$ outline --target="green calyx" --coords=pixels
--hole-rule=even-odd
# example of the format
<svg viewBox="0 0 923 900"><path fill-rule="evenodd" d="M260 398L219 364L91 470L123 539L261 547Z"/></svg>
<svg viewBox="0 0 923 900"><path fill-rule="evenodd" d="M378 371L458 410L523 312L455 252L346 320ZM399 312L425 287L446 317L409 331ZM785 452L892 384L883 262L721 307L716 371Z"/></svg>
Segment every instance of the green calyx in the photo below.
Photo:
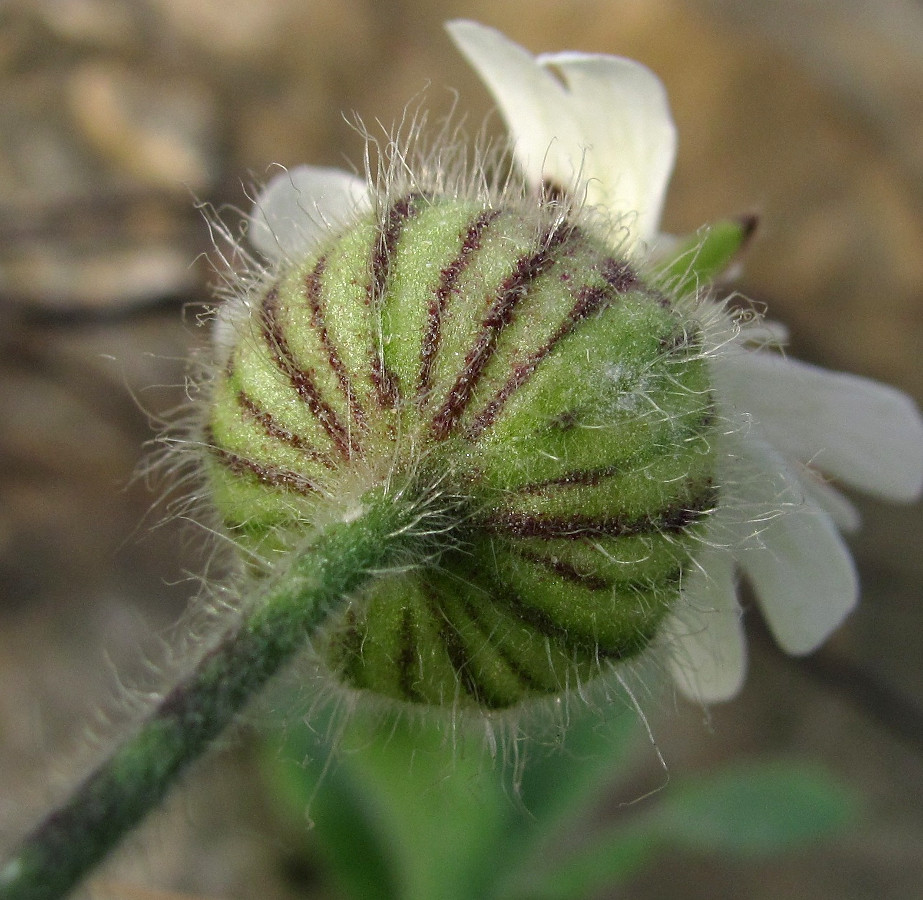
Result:
<svg viewBox="0 0 923 900"><path fill-rule="evenodd" d="M674 601L706 516L715 506L712 400L701 327L687 303L674 301L645 283L632 266L551 203L536 210L413 193L400 197L320 247L251 299L253 312L214 382L204 434L209 480L217 509L237 541L268 560L297 545L305 530L334 519L347 502L391 481L428 506L445 502L447 527L437 546L429 541L415 564L377 576L316 644L332 672L347 685L411 703L503 709L531 696L561 693L598 674L601 661L627 659L647 648Z"/></svg>

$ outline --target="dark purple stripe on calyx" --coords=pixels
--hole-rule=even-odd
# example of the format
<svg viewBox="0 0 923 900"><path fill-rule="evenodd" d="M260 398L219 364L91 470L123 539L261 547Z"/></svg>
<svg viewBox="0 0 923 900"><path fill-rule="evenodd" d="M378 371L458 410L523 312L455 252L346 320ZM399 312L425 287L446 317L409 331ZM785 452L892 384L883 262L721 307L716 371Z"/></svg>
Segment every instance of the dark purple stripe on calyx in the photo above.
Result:
<svg viewBox="0 0 923 900"><path fill-rule="evenodd" d="M569 563L554 557L531 553L511 543L510 547L521 558L530 563L548 570L568 582L579 585L593 591L608 591L612 589L614 583L600 576L582 572Z"/></svg>
<svg viewBox="0 0 923 900"><path fill-rule="evenodd" d="M526 624L539 634L548 638L565 647L571 648L578 647L588 650L600 658L618 659L625 655L621 648L608 648L596 641L583 637L575 632L565 624L559 622L547 612L529 603L506 585L503 590L497 594L498 599Z"/></svg>
<svg viewBox="0 0 923 900"><path fill-rule="evenodd" d="M529 494L535 494L540 493L547 488L574 486L594 486L609 478L622 474L626 471L627 463L623 463L596 469L576 470L556 478L522 485L515 489L516 493Z"/></svg>
<svg viewBox="0 0 923 900"><path fill-rule="evenodd" d="M356 613L353 608L348 608L344 615L342 629L334 632L330 647L338 669L344 679L351 682L357 687L363 687L362 659L363 639Z"/></svg>
<svg viewBox="0 0 923 900"><path fill-rule="evenodd" d="M619 294L640 289L642 286L637 275L627 262L609 256L602 264L600 270L602 276L610 288Z"/></svg>
<svg viewBox="0 0 923 900"><path fill-rule="evenodd" d="M603 272L606 284L602 286L583 286L578 290L576 302L546 343L533 352L525 361L514 366L511 376L477 416L466 434L470 440L476 440L484 430L492 425L511 396L528 382L540 364L563 338L572 333L579 323L590 317L605 304L637 284L637 279L627 263L608 259Z"/></svg>
<svg viewBox="0 0 923 900"><path fill-rule="evenodd" d="M578 539L589 536L624 537L646 534L669 533L681 532L698 521L715 507L717 500L717 491L710 483L691 499L633 519L620 516L592 516L577 514L570 516L547 516L516 512L496 513L487 517L482 526L491 531L517 537L555 538Z"/></svg>
<svg viewBox="0 0 923 900"><path fill-rule="evenodd" d="M285 489L306 496L316 493L317 489L312 482L296 472L252 460L221 447L215 442L213 433L208 429L205 436L206 443L210 452L221 464L235 475L254 477L261 483L271 487Z"/></svg>
<svg viewBox="0 0 923 900"><path fill-rule="evenodd" d="M283 426L268 412L260 408L253 399L242 390L237 392L237 401L246 415L257 423L267 436L286 444L304 454L313 460L320 462L328 468L333 468L334 464L328 456L322 453L298 435Z"/></svg>
<svg viewBox="0 0 923 900"><path fill-rule="evenodd" d="M367 420L355 394L348 372L336 348L332 342L326 327L324 310L322 304L323 278L327 265L327 258L322 256L305 278L304 293L311 315L311 324L317 333L322 347L326 354L328 363L343 391L353 421L364 430L367 426Z"/></svg>
<svg viewBox="0 0 923 900"><path fill-rule="evenodd" d="M526 296L533 281L549 269L557 258L556 251L576 233L572 227L559 224L545 233L539 243L539 249L519 258L513 271L502 283L481 324L479 332L466 356L463 368L444 403L434 416L431 427L433 437L438 440L445 438L453 429L469 403L479 380L496 348L500 334L513 321L517 305Z"/></svg>
<svg viewBox="0 0 923 900"><path fill-rule="evenodd" d="M336 413L322 397L314 379L312 370L304 370L297 365L279 320L279 305L278 290L275 285L265 296L262 306L262 330L266 342L278 369L286 375L295 390L327 432L340 454L346 459L360 451L358 445L353 437L340 421Z"/></svg>
<svg viewBox="0 0 923 900"><path fill-rule="evenodd" d="M424 399L430 387L433 366L440 347L442 322L449 297L455 289L460 277L468 265L474 253L480 248L484 231L500 214L499 210L484 210L471 222L467 228L458 253L451 263L442 270L438 284L430 301L426 328L421 346L421 362L418 386L418 400Z"/></svg>
<svg viewBox="0 0 923 900"><path fill-rule="evenodd" d="M438 592L424 581L422 585L429 612L439 632L440 639L447 653L453 669L466 693L480 703L484 701L484 689L477 681L467 649L454 624L448 619L443 611Z"/></svg>
<svg viewBox="0 0 923 900"><path fill-rule="evenodd" d="M380 225L377 239L373 247L371 259L371 279L367 289L367 303L375 310L376 316L380 313L391 272L396 247L404 226L418 211L420 201L424 199L424 194L410 193L395 201L389 208ZM379 407L389 409L395 406L399 398L399 385L396 376L387 368L384 358L383 347L378 343L381 338L380 329L373 328L373 338L375 342L370 349L371 359L371 381Z"/></svg>
<svg viewBox="0 0 923 900"><path fill-rule="evenodd" d="M458 599L473 628L482 636L484 642L509 669L518 680L523 688L528 691L548 692L546 688L534 678L532 674L521 666L514 653L509 651L502 642L496 639L491 628L483 622L480 611L469 597L463 594Z"/></svg>
<svg viewBox="0 0 923 900"><path fill-rule="evenodd" d="M668 335L662 336L659 340L660 348L665 355L671 355L692 350L701 349L702 341L701 331L696 327L691 330L686 327L679 327Z"/></svg>

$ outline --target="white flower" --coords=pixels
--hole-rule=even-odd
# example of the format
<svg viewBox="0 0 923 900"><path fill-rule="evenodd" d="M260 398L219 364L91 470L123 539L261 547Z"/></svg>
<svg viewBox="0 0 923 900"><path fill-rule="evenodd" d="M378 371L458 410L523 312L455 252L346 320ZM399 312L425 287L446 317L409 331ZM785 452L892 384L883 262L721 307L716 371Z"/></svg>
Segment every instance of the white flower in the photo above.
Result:
<svg viewBox="0 0 923 900"><path fill-rule="evenodd" d="M857 602L858 586L854 563L839 531L857 528L859 518L851 504L824 479L830 478L887 500L912 501L923 489L923 422L912 400L892 388L855 376L830 372L753 347L755 334L745 329L710 359L719 411L729 426L721 439L718 476L723 498L709 526L708 540L696 557L697 570L684 583L682 601L662 631L676 685L687 695L704 703L726 699L738 692L745 674L746 656L736 581L739 571L750 581L769 627L782 648L793 655L811 652L839 625ZM652 72L630 59L567 52L534 57L496 31L468 20L449 23L449 34L491 91L510 131L514 159L530 186L552 183L583 199L621 250L641 259L659 241L658 224L675 157L676 135L663 86ZM338 170L300 167L276 176L257 201L250 236L255 246L271 261L299 255L313 246L330 224L338 224L371 203L365 181Z"/></svg>

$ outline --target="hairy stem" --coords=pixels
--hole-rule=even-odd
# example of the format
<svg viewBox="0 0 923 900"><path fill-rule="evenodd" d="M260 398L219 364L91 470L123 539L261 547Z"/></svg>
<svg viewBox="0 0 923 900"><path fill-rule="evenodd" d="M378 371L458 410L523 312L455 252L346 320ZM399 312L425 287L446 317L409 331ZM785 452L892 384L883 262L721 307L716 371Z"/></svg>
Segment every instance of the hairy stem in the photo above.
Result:
<svg viewBox="0 0 923 900"><path fill-rule="evenodd" d="M304 644L317 627L378 569L432 546L417 527L420 517L412 502L403 496L379 492L365 499L357 512L316 531L284 574L274 580L257 603L200 659L192 671L174 686L136 731L22 842L14 856L0 868L0 900L50 900L63 896L160 802L186 767L207 750L247 702Z"/></svg>

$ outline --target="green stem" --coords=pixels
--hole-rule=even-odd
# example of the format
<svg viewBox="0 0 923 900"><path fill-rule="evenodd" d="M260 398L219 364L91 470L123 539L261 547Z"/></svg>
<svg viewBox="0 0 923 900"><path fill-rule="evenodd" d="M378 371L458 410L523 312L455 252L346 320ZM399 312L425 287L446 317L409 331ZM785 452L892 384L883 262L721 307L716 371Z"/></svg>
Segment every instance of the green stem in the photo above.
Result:
<svg viewBox="0 0 923 900"><path fill-rule="evenodd" d="M160 802L185 767L206 751L242 708L303 645L320 624L378 570L407 555L423 553L419 517L411 500L382 492L365 499L360 514L319 529L280 578L274 579L264 595L164 698L135 733L24 840L13 857L0 868L0 900L53 900L64 895Z"/></svg>

